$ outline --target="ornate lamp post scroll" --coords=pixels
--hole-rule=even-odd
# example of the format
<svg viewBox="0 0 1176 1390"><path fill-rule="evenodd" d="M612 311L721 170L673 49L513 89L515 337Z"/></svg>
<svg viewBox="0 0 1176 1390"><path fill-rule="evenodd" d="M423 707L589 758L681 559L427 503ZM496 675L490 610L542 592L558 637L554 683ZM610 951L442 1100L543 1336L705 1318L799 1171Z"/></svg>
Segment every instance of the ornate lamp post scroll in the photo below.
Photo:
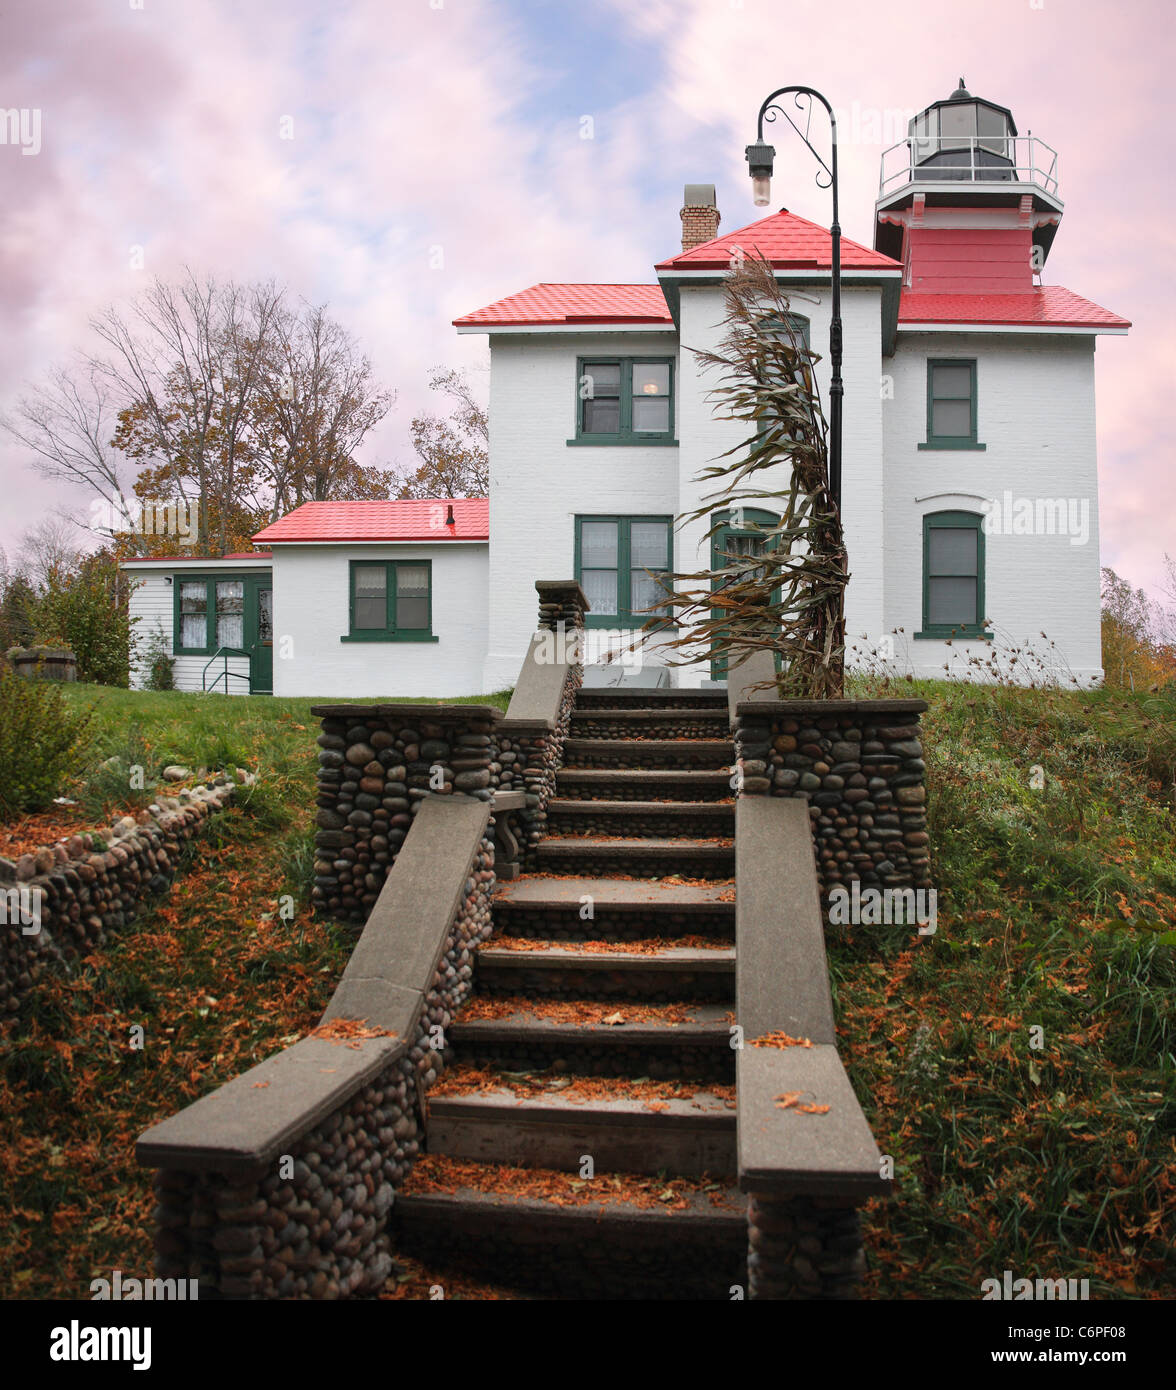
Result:
<svg viewBox="0 0 1176 1390"><path fill-rule="evenodd" d="M768 206L775 148L764 142L764 124L783 116L804 142L820 165L815 177L819 187L832 189L833 217L830 231L832 244L832 315L830 327L830 360L831 366L829 476L830 494L839 513L841 505L843 383L842 377L843 335L841 313L841 275L838 170L837 125L833 108L823 95L810 87L797 85L778 89L766 98L759 110L756 143L746 147L746 155L753 184L753 199L757 206ZM809 139L814 98L826 108L831 125L831 157L828 164ZM803 131L785 107L776 104L778 97L794 95L794 106L805 117Z"/></svg>

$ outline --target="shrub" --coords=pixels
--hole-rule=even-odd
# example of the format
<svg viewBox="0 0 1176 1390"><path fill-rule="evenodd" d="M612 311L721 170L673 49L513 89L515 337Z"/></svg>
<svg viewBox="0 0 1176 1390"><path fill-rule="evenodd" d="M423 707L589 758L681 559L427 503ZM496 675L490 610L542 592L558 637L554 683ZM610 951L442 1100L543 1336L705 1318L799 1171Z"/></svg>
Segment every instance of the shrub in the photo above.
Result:
<svg viewBox="0 0 1176 1390"><path fill-rule="evenodd" d="M10 577L4 585L0 605L0 648L27 646L33 639L37 626L38 598L33 588L25 576L19 573Z"/></svg>
<svg viewBox="0 0 1176 1390"><path fill-rule="evenodd" d="M168 641L161 624L157 621L155 629L146 641L145 654L147 670L145 681L145 688L152 691L171 691L175 689L175 663Z"/></svg>
<svg viewBox="0 0 1176 1390"><path fill-rule="evenodd" d="M84 557L72 571L54 570L48 577L38 613L39 635L60 637L77 658L79 681L124 687L128 684L131 620L128 609L128 587L113 553L101 551Z"/></svg>
<svg viewBox="0 0 1176 1390"><path fill-rule="evenodd" d="M65 780L71 776L83 751L86 733L92 717L92 708L74 713L56 683L24 679L0 667L0 816L6 819L22 812L40 809L61 793Z"/></svg>

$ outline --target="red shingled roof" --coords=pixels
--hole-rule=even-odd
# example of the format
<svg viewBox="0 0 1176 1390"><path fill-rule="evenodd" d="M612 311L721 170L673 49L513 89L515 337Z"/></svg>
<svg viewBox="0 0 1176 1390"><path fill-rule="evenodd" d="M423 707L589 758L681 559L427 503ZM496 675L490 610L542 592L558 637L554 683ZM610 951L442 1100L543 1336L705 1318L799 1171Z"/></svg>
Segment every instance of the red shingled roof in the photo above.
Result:
<svg viewBox="0 0 1176 1390"><path fill-rule="evenodd" d="M268 543L313 542L487 540L489 533L489 504L487 498L457 498L453 499L326 501L305 503L255 535L252 539ZM450 505L453 510L454 526L444 524Z"/></svg>
<svg viewBox="0 0 1176 1390"><path fill-rule="evenodd" d="M1129 321L1060 286L1038 286L1027 292L999 294L903 291L898 323L949 323L1024 326L1129 328Z"/></svg>
<svg viewBox="0 0 1176 1390"><path fill-rule="evenodd" d="M656 265L658 271L716 269L728 269L735 247L741 247L745 254L761 253L778 269L831 269L831 237L828 229L782 209L777 213L681 253ZM900 270L901 266L889 257L843 237L841 241L842 270Z"/></svg>
<svg viewBox="0 0 1176 1390"><path fill-rule="evenodd" d="M595 323L656 323L672 326L672 319L659 286L634 284L565 284L541 283L452 321L457 326L491 326L507 324L536 325Z"/></svg>
<svg viewBox="0 0 1176 1390"><path fill-rule="evenodd" d="M148 555L128 558L120 563L120 568L129 565L152 563L186 563L196 565L207 565L214 561L260 561L272 559L272 551L249 551L247 552L233 552L218 556L203 556L195 555L190 552L182 555L166 555L162 556Z"/></svg>

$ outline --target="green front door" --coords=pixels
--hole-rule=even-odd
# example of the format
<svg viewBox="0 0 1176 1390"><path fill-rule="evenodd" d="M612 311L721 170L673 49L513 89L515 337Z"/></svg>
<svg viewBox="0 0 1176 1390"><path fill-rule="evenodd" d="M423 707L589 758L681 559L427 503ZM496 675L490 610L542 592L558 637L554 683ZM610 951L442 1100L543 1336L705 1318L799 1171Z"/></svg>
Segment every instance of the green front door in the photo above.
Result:
<svg viewBox="0 0 1176 1390"><path fill-rule="evenodd" d="M731 525L729 513L719 513L715 519L725 524L712 535L711 568L717 570L744 556L751 558L763 553L768 538L750 527L775 525L780 518L769 512L753 508L742 508L741 526ZM711 663L711 679L717 681L725 681L727 677L727 664L724 656L713 656ZM717 608L711 610L714 617L721 617L721 610ZM713 587L721 587L720 581L716 580Z"/></svg>
<svg viewBox="0 0 1176 1390"><path fill-rule="evenodd" d="M250 692L268 694L273 691L273 670L272 575L250 575L245 581L245 648L250 654Z"/></svg>

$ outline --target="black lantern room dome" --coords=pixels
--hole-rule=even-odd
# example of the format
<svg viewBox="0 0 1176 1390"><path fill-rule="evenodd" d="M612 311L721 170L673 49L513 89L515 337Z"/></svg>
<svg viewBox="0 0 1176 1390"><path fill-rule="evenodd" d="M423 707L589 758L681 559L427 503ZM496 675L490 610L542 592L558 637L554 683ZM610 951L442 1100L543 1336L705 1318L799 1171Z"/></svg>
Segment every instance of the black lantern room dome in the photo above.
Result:
<svg viewBox="0 0 1176 1390"><path fill-rule="evenodd" d="M1007 108L974 96L966 89L962 77L958 87L947 99L933 103L910 121L908 135L911 146L911 163L936 180L1014 180L1014 140L1018 133L1011 113Z"/></svg>

